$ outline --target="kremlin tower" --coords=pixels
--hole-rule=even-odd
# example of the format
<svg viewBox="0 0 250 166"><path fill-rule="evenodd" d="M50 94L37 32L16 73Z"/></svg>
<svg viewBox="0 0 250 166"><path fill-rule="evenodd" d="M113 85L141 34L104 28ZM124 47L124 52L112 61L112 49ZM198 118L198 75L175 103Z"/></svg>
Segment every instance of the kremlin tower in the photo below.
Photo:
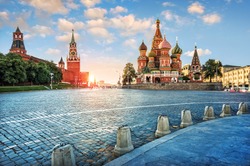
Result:
<svg viewBox="0 0 250 166"><path fill-rule="evenodd" d="M80 72L80 57L78 56L77 49L77 44L75 41L74 34L74 30L72 30L72 34L71 41L69 44L69 52L66 61L67 65L67 69L65 69L65 61L64 63L62 56L58 64L58 66L61 70L63 74L63 78L62 80L63 82L67 82L78 86L87 86L88 84L88 82L89 72Z"/></svg>
<svg viewBox="0 0 250 166"><path fill-rule="evenodd" d="M15 32L13 32L13 41L9 52L11 53L15 53L21 55L24 60L29 60L29 58L31 57L27 56L26 52L27 52L25 48L23 37L23 33L20 30L18 26Z"/></svg>

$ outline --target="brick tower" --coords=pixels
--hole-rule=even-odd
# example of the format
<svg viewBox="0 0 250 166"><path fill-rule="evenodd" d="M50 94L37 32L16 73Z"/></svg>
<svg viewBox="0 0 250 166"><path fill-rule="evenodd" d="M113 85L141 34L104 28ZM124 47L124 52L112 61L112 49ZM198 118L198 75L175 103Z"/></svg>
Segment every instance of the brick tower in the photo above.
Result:
<svg viewBox="0 0 250 166"><path fill-rule="evenodd" d="M71 42L69 44L69 54L67 58L67 69L72 72L73 72L74 77L72 81L76 83L74 84L77 84L80 78L80 57L78 57L77 50L76 41L75 43L74 35L74 31L72 28L72 35Z"/></svg>
<svg viewBox="0 0 250 166"><path fill-rule="evenodd" d="M24 60L28 60L29 59L29 55L28 57L26 53L27 52L25 48L23 37L23 33L20 30L18 26L15 32L13 32L13 41L9 52L11 53L15 53L21 55Z"/></svg>

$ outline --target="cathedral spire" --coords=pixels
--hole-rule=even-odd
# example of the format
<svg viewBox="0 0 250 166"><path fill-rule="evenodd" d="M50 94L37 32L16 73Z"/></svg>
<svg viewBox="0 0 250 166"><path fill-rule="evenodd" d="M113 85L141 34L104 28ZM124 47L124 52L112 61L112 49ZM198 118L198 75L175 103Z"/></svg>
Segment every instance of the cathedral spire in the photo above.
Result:
<svg viewBox="0 0 250 166"><path fill-rule="evenodd" d="M152 48L151 49L153 50L158 49L158 45L161 43L163 39L162 36L160 29L160 21L158 18L156 21L156 29L155 34L153 38L152 44Z"/></svg>
<svg viewBox="0 0 250 166"><path fill-rule="evenodd" d="M160 21L158 18L156 21L156 28L155 37L163 38L162 37L162 35L160 29Z"/></svg>
<svg viewBox="0 0 250 166"><path fill-rule="evenodd" d="M198 57L197 47L195 43L195 48L193 57L191 66L198 66L196 65L200 66L199 55Z"/></svg>

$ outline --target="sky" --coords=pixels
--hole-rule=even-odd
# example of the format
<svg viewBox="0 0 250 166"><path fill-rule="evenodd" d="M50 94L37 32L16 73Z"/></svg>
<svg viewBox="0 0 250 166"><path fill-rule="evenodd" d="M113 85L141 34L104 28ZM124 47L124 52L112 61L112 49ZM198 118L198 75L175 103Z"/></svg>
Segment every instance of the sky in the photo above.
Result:
<svg viewBox="0 0 250 166"><path fill-rule="evenodd" d="M250 65L249 41L250 37L250 0L131 0L0 0L0 52L7 54L12 44L12 34L18 25L24 36L24 43L28 54L40 58L58 63L61 57L66 61L69 51L69 44L71 37L72 29L74 29L78 52L81 59L81 71L87 71L99 81L100 80L111 83L117 83L120 74L122 76L123 69L128 62L132 63L137 71L137 59L139 55L139 47L142 41L147 45L148 49L147 54L150 50L152 41L156 28L155 24L156 18L161 20L160 28L162 33L174 48L177 36L179 46L184 50L181 56L183 65L191 63L194 47L197 45L199 57L202 65L209 59L213 59L220 60L223 65L234 65L243 66Z"/></svg>

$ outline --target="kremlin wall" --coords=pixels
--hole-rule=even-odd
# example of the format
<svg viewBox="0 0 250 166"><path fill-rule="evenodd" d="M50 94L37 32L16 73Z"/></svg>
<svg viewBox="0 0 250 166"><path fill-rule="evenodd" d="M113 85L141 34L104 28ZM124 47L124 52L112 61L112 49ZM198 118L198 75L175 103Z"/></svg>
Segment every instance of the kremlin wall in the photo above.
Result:
<svg viewBox="0 0 250 166"><path fill-rule="evenodd" d="M61 69L63 78L61 82L69 83L77 86L86 87L88 86L89 72L80 72L80 56L78 56L77 49L77 45L74 38L74 30L72 30L72 34L71 41L69 44L69 53L66 60L67 66L67 68L65 68L65 64L62 57L57 66ZM37 63L42 62L48 62L48 61L32 56L28 55L24 45L23 34L20 30L18 26L15 32L13 32L13 41L9 52L19 54L22 58L23 60L27 61L31 60Z"/></svg>

